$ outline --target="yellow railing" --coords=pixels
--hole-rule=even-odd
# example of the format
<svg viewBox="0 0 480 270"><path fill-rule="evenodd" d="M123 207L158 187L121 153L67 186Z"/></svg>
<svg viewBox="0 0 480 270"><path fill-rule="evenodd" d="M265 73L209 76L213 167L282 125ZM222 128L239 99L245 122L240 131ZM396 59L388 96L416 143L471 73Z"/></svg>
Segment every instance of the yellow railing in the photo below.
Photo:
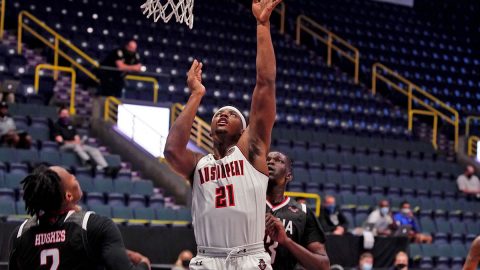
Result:
<svg viewBox="0 0 480 270"><path fill-rule="evenodd" d="M0 0L0 34L0 40L2 40L4 35L4 31L5 15L5 11L6 5L5 1L7 0Z"/></svg>
<svg viewBox="0 0 480 270"><path fill-rule="evenodd" d="M125 79L130 80L141 81L145 82L149 82L153 84L153 92L154 90L153 97L153 103L157 103L158 101L158 97L159 85L158 80L153 77L149 77L134 75L127 75Z"/></svg>
<svg viewBox="0 0 480 270"><path fill-rule="evenodd" d="M74 52L94 68L99 68L99 63L85 53L43 22L27 11L21 11L18 17L18 39L17 50L18 54L22 54L22 50L23 46L22 42L23 34L23 30L31 34L47 46L54 50L54 61L53 66L58 66L59 57L61 57L68 61L73 67L77 68L93 80L98 83L101 81L86 67L70 56L65 51L60 48L61 45ZM142 81L153 84L154 97L152 102L157 103L159 86L158 82L154 77L150 77L138 75L130 75L125 78L131 80ZM33 29L28 23L33 23L47 32L53 37L53 43L49 37L46 37ZM58 77L58 73L54 70L54 75L55 81Z"/></svg>
<svg viewBox="0 0 480 270"><path fill-rule="evenodd" d="M280 33L283 34L285 33L285 28L286 10L286 4L283 2L281 2L275 9L274 11L279 14L280 18Z"/></svg>
<svg viewBox="0 0 480 270"><path fill-rule="evenodd" d="M190 139L196 143L196 145L200 147L210 153L213 153L213 141L210 135L210 125L197 116L195 117L193 125L191 130ZM177 103L172 106L171 113L171 124L173 124L175 120L180 114L184 110L184 106L178 103Z"/></svg>
<svg viewBox="0 0 480 270"><path fill-rule="evenodd" d="M51 70L55 72L67 72L71 74L71 81L70 102L70 107L69 105L70 114L74 115L76 112L75 105L76 73L74 69L70 67L56 66L55 66L48 64L40 64L36 66L35 70L35 74L34 87L37 94L39 90L40 74L41 69L42 70Z"/></svg>
<svg viewBox="0 0 480 270"><path fill-rule="evenodd" d="M470 134L472 123L472 121L480 121L480 116L475 116L471 115L466 118L465 137L468 137Z"/></svg>
<svg viewBox="0 0 480 270"><path fill-rule="evenodd" d="M477 157L477 144L480 140L480 138L476 136L472 136L468 137L468 143L467 141L468 146L467 153L469 157Z"/></svg>
<svg viewBox="0 0 480 270"><path fill-rule="evenodd" d="M332 51L335 50L336 52L350 61L354 64L354 75L355 83L359 82L360 55L358 49L342 38L333 33L310 18L304 15L297 16L296 29L296 40L297 44L301 44L301 34L302 30L323 43L327 46L327 62L328 66L332 66ZM339 46L345 47L341 49Z"/></svg>
<svg viewBox="0 0 480 270"><path fill-rule="evenodd" d="M286 196L293 197L302 197L308 199L314 199L316 204L315 215L318 217L320 215L321 203L321 197L317 194L312 193L294 192L290 192L288 191L284 193Z"/></svg>
<svg viewBox="0 0 480 270"><path fill-rule="evenodd" d="M372 70L372 93L376 95L377 89L377 80L381 80L395 90L408 97L408 128L411 132L413 128L413 118L414 114L430 115L434 117L434 123L433 132L435 136L432 139L432 143L434 147L437 147L437 140L436 135L438 132L438 117L454 127L454 137L455 151L458 151L459 125L459 113L454 109L399 74L380 63L374 63ZM414 102L418 105L422 106L425 110L416 110L413 108ZM434 103L440 107L442 111L434 107L427 103ZM395 83L391 78L396 79L400 83ZM423 101L427 98L428 102Z"/></svg>
<svg viewBox="0 0 480 270"><path fill-rule="evenodd" d="M122 104L122 102L118 99L112 96L110 96L106 98L104 105L104 121L108 122L117 123L118 110L118 106Z"/></svg>

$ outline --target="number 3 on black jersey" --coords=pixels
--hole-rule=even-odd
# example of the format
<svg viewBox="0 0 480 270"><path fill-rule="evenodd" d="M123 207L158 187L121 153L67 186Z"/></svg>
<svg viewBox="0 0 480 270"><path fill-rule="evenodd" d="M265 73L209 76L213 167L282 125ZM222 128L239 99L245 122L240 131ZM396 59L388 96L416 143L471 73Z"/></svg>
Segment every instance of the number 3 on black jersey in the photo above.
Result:
<svg viewBox="0 0 480 270"><path fill-rule="evenodd" d="M270 254L271 258L271 264L274 264L276 255L276 249L278 246L278 242L274 241L273 242L269 235L266 236L265 247L266 249L269 254Z"/></svg>
<svg viewBox="0 0 480 270"><path fill-rule="evenodd" d="M230 185L223 186L216 188L216 192L215 205L216 208L221 208L235 206L233 184L228 184ZM228 203L227 201L228 198Z"/></svg>
<svg viewBox="0 0 480 270"><path fill-rule="evenodd" d="M57 270L59 266L60 262L60 257L59 250L56 248L52 248L54 249L46 249L41 251L40 256L40 265L47 265L47 259L48 257L52 257L52 263L50 269L51 270Z"/></svg>

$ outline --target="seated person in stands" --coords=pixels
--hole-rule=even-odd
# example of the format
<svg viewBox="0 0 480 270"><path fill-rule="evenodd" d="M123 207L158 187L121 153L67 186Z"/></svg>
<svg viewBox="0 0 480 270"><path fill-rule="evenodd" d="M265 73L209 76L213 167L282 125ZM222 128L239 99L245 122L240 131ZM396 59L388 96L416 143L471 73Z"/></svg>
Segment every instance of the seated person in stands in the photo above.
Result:
<svg viewBox="0 0 480 270"><path fill-rule="evenodd" d="M389 236L393 233L396 228L396 224L393 221L390 211L389 200L380 200L378 208L371 212L367 219L366 223L367 229L371 230L375 236Z"/></svg>
<svg viewBox="0 0 480 270"><path fill-rule="evenodd" d="M393 270L408 270L408 263L409 259L407 253L401 251L399 252L398 252L395 258L394 264L392 268L389 269Z"/></svg>
<svg viewBox="0 0 480 270"><path fill-rule="evenodd" d="M480 183L479 179L475 174L475 169L472 165L468 165L464 173L458 176L457 181L457 185L459 190L468 196L473 196L477 198L480 198Z"/></svg>
<svg viewBox="0 0 480 270"><path fill-rule="evenodd" d="M101 170L106 169L108 165L105 159L101 153L97 148L84 144L81 140L76 130L71 121L68 109L65 107L59 108L58 119L54 126L53 135L56 142L61 145L60 149L64 151L74 151L82 161L83 165L91 164L92 166L96 165L97 170ZM95 164L92 163L92 158L93 160Z"/></svg>
<svg viewBox="0 0 480 270"><path fill-rule="evenodd" d="M369 270L373 269L374 259L373 254L369 252L366 252L361 254L359 259L359 263L357 267L352 269L353 270Z"/></svg>
<svg viewBox="0 0 480 270"><path fill-rule="evenodd" d="M323 228L326 233L331 233L335 235L343 235L347 231L348 225L348 221L342 213L340 209L336 204L335 196L327 195L325 198L320 214L319 220Z"/></svg>
<svg viewBox="0 0 480 270"><path fill-rule="evenodd" d="M16 129L15 123L12 117L9 116L8 111L8 104L5 102L0 102L0 143L5 144L10 147L14 147L19 148L28 149L31 147L32 139L26 131L21 131Z"/></svg>
<svg viewBox="0 0 480 270"><path fill-rule="evenodd" d="M408 226L408 235L410 239L416 243L431 243L433 238L429 235L420 233L420 229L418 226L412 211L410 205L407 201L403 201L400 206L400 212L394 215L394 220L398 226Z"/></svg>

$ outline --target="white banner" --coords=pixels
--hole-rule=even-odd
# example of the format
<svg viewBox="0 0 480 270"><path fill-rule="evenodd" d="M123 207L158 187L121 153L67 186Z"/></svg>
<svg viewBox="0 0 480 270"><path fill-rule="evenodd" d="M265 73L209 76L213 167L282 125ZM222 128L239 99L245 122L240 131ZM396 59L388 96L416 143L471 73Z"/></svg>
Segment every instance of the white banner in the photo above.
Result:
<svg viewBox="0 0 480 270"><path fill-rule="evenodd" d="M412 7L414 6L414 0L372 0L374 1L390 3L395 4L407 6Z"/></svg>

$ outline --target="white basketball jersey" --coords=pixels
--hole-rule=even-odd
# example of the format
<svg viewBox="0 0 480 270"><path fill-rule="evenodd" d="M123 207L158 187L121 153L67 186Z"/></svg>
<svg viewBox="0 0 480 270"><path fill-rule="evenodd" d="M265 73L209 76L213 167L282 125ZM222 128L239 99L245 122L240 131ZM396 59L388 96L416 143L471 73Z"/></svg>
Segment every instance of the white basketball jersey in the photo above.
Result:
<svg viewBox="0 0 480 270"><path fill-rule="evenodd" d="M230 248L262 242L264 237L265 229L266 194L268 182L268 177L254 168L236 145L230 149L225 157L219 160L215 160L212 154L203 157L197 164L194 175L193 184L192 212L193 224L197 246Z"/></svg>

